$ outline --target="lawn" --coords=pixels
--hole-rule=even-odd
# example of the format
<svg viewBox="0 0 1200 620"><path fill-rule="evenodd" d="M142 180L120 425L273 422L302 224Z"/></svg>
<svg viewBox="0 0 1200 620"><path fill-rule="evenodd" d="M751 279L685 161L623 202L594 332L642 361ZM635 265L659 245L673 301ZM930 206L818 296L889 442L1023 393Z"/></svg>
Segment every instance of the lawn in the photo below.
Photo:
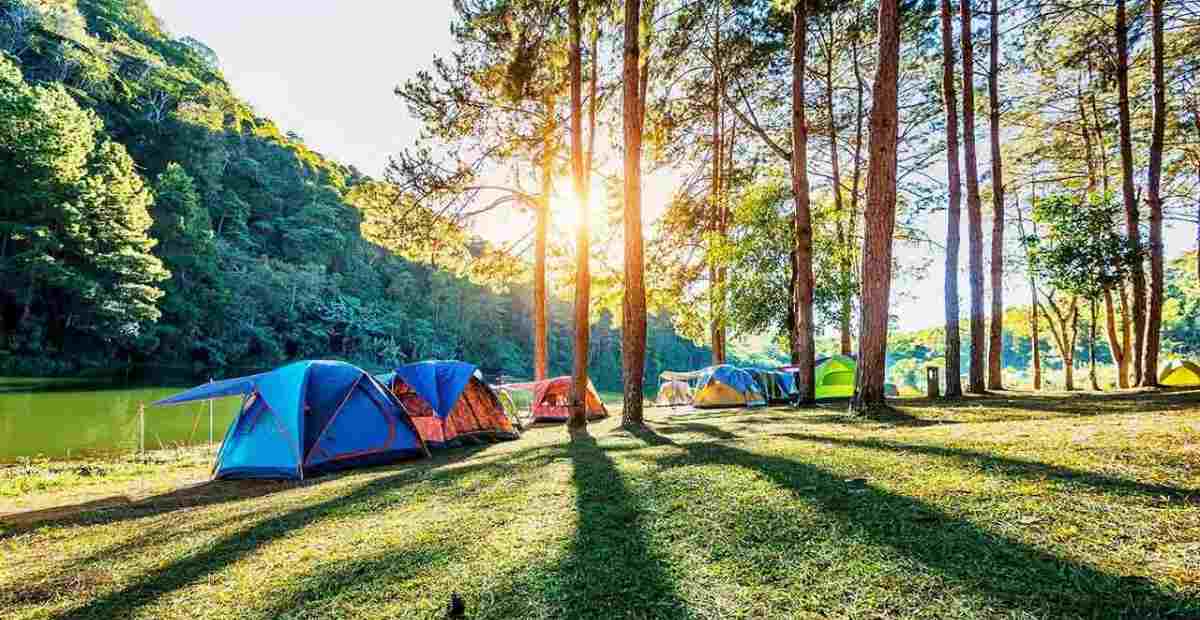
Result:
<svg viewBox="0 0 1200 620"><path fill-rule="evenodd" d="M71 502L108 494L134 495L31 516L9 517L0 534L0 616L15 618L438 618L453 591L465 600L468 618L927 618L1200 617L1200 391L1063 396L1004 394L949 404L907 399L888 419L848 419L839 405L810 410L706 411L650 410L650 431L631 436L610 419L590 426L594 440L567 444L562 427L532 429L521 441L443 453L430 460L294 483L214 483L142 498L127 476L71 490ZM42 488L23 498L27 505L50 506L61 489Z"/></svg>

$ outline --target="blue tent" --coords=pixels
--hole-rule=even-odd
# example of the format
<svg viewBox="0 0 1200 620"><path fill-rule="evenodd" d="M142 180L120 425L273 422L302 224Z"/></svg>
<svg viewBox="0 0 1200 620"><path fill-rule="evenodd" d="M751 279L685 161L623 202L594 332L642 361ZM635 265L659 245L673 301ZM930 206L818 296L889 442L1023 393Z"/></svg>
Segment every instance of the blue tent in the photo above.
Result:
<svg viewBox="0 0 1200 620"><path fill-rule="evenodd" d="M693 405L698 408L705 408L751 406L765 405L766 401L758 383L750 373L742 369L729 365L718 365L700 371L697 386L697 390L693 400Z"/></svg>
<svg viewBox="0 0 1200 620"><path fill-rule="evenodd" d="M239 414L226 433L212 473L215 479L259 478L301 479L322 472L427 455L427 451L413 423L400 403L368 373L350 364L332 361L302 361L260 374L201 385L154 404L168 405L240 395L243 401Z"/></svg>
<svg viewBox="0 0 1200 620"><path fill-rule="evenodd" d="M426 444L430 449L458 445L465 442L495 441L519 438L519 430L508 417L498 397L480 378L474 365L459 361L424 361L401 366L391 373L377 377L404 406Z"/></svg>
<svg viewBox="0 0 1200 620"><path fill-rule="evenodd" d="M475 373L476 367L469 363L458 361L423 361L400 366L393 373L410 386L429 404L439 418L444 419L448 417L455 404ZM383 385L390 385L390 381L385 381Z"/></svg>

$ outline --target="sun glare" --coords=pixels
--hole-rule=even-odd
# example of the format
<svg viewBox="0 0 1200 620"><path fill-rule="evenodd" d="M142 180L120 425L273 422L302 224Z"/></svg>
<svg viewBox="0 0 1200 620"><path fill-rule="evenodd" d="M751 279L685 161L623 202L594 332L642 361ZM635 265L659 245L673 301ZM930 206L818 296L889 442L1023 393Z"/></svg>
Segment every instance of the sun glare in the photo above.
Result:
<svg viewBox="0 0 1200 620"><path fill-rule="evenodd" d="M551 226L563 231L568 231L573 234L578 230L581 221L580 216L579 201L571 189L571 187L557 189L551 196ZM606 225L604 191L600 182L593 180L593 190L589 198L588 221L593 234Z"/></svg>

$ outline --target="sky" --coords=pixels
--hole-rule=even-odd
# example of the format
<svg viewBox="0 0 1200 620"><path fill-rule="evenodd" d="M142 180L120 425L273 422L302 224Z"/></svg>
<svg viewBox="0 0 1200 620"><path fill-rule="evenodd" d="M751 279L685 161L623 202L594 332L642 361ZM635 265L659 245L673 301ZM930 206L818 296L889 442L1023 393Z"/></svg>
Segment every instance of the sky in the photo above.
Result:
<svg viewBox="0 0 1200 620"><path fill-rule="evenodd" d="M174 36L192 36L206 43L219 57L222 70L237 94L286 131L298 133L311 148L372 175L381 174L390 156L413 144L420 130L392 89L430 65L434 56L452 51L450 0L384 2L372 0L148 0ZM943 255L938 249L897 246L897 261L908 266L929 262L924 278L898 278L893 285L893 310L903 331L942 325ZM648 223L660 214L672 192L674 175L664 173L646 177L643 208ZM1167 257L1195 248L1193 230L1178 226L1165 231ZM1006 304L1026 305L1030 295L1022 277L1006 279ZM930 239L945 239L946 220L943 214L932 214L924 224ZM966 312L968 283L960 269L960 307ZM964 212L961 263L966 268L966 218ZM987 170L986 143L980 143L981 171ZM990 247L991 222L984 220L985 250ZM502 238L520 237L512 230L492 230Z"/></svg>

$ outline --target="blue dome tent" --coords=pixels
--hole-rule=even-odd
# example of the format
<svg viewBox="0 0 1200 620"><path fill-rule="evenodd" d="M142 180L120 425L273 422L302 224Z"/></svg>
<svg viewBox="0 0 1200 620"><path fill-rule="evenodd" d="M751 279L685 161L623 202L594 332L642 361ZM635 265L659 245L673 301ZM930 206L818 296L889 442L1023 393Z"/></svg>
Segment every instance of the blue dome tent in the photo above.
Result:
<svg viewBox="0 0 1200 620"><path fill-rule="evenodd" d="M426 447L402 405L368 373L350 364L332 361L302 361L260 374L201 385L153 404L168 405L240 395L244 399L239 413L225 435L213 471L214 479L267 478L274 479L299 479L329 471L429 455Z"/></svg>

